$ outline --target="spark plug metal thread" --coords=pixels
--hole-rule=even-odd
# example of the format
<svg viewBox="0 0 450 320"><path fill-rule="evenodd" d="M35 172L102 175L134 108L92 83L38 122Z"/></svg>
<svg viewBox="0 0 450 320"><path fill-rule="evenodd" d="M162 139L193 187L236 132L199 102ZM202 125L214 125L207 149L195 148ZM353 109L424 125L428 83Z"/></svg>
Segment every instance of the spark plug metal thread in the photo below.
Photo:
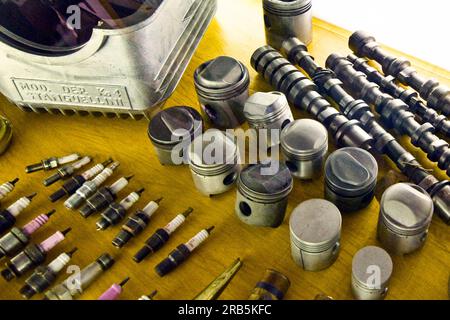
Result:
<svg viewBox="0 0 450 320"><path fill-rule="evenodd" d="M49 212L38 216L29 222L22 228L12 228L11 231L4 235L0 240L0 259L5 256L12 257L18 253L28 245L31 239L31 235L33 234L48 222L50 217L57 211L53 210Z"/></svg>
<svg viewBox="0 0 450 320"><path fill-rule="evenodd" d="M350 120L331 106L329 102L319 94L317 86L307 78L278 52L270 46L263 46L255 51L251 59L251 63L254 69L263 76L270 83L275 87L277 91L283 92L294 106L310 113L316 117L328 129L335 139L338 146L352 146L371 150L373 138L363 130L360 123L355 120Z"/></svg>
<svg viewBox="0 0 450 320"><path fill-rule="evenodd" d="M101 214L101 218L97 221L96 226L97 224L97 230L105 230L111 226L114 226L124 219L126 215L128 210L140 199L142 194L146 190L143 188L131 193L121 201L118 203L115 202L109 205L109 207Z"/></svg>
<svg viewBox="0 0 450 320"><path fill-rule="evenodd" d="M118 284L114 284L99 297L98 300L109 301L117 300L123 292L123 288L125 285L130 279L130 277L126 277L122 282Z"/></svg>
<svg viewBox="0 0 450 320"><path fill-rule="evenodd" d="M47 171L57 168L62 165L72 162L76 161L76 160L80 159L80 155L76 153L61 157L53 157L42 160L41 161L40 163L33 164L26 167L25 171L27 172L25 173L31 173L42 170Z"/></svg>
<svg viewBox="0 0 450 320"><path fill-rule="evenodd" d="M47 289L54 283L58 275L70 261L73 255L73 254L79 249L75 248L70 251L66 253L61 254L50 263L46 266L38 266L34 272L25 282L25 284L20 290L21 295L25 298L28 299L32 298L35 294L44 292Z"/></svg>
<svg viewBox="0 0 450 320"><path fill-rule="evenodd" d="M2 210L0 213L0 234L6 231L14 225L17 217L23 210L29 206L32 200L37 194L35 193L25 197L21 198L15 202L6 209Z"/></svg>
<svg viewBox="0 0 450 320"><path fill-rule="evenodd" d="M121 178L114 183L108 187L104 187L100 188L97 192L88 199L83 207L79 211L82 216L86 218L95 213L105 209L117 199L117 194L126 187L133 176L129 176Z"/></svg>
<svg viewBox="0 0 450 320"><path fill-rule="evenodd" d="M19 278L27 272L45 262L46 257L48 252L50 251L61 242L65 239L66 235L71 231L71 228L65 229L67 230L57 232L39 244L30 244L21 252L17 255L11 259L9 263L6 263L6 267L1 273L2 277L7 281L11 281L14 277Z"/></svg>
<svg viewBox="0 0 450 320"><path fill-rule="evenodd" d="M0 185L0 201L4 199L10 193L14 190L16 184L19 180L19 178L17 178L13 180Z"/></svg>
<svg viewBox="0 0 450 320"><path fill-rule="evenodd" d="M441 169L446 171L447 175L450 176L450 151L449 144L445 141L439 138L433 133L434 127L428 123L421 124L416 121L414 115L409 111L409 107L402 100L396 99L382 92L376 84L368 81L366 75L354 69L352 63L345 58L333 53L328 58L326 63L327 67L334 71L338 77L355 96L361 98L369 104L374 105L376 110L380 115L383 121L391 128L395 128L398 132L408 135L411 139L412 144L422 149L428 156L431 161L436 162Z"/></svg>
<svg viewBox="0 0 450 320"><path fill-rule="evenodd" d="M125 245L134 237L138 235L147 227L150 220L153 215L159 207L159 203L164 199L162 198L157 199L157 200L149 202L144 209L136 211L136 213L129 217L127 223L122 226L122 229L115 237L112 242L113 245L118 248L121 248Z"/></svg>
<svg viewBox="0 0 450 320"><path fill-rule="evenodd" d="M300 66L304 71L312 77L323 93L336 102L342 112L350 118L360 120L367 132L373 136L375 140L375 148L379 153L387 155L408 178L412 182L425 189L433 199L435 206L435 212L448 224L450 224L450 183L447 181L440 181L427 170L423 168L413 155L406 150L399 142L378 123L368 104L361 100L356 100L344 90L342 83L331 70L321 68L314 60L312 56L308 53L305 45L295 38L291 38L283 43L283 50L289 59Z"/></svg>
<svg viewBox="0 0 450 320"><path fill-rule="evenodd" d="M79 208L84 201L95 193L102 184L113 174L115 169L120 166L119 162L114 162L106 168L99 174L94 178L83 183L81 187L64 202L64 206L69 209L75 209Z"/></svg>
<svg viewBox="0 0 450 320"><path fill-rule="evenodd" d="M160 262L155 268L156 273L161 277L166 275L174 270L180 265L188 259L193 251L199 247L202 243L206 241L209 237L214 228L214 226L203 230L198 233L186 243L180 245L170 253L168 257Z"/></svg>
<svg viewBox="0 0 450 320"><path fill-rule="evenodd" d="M193 212L193 208L188 208L186 211L178 215L165 226L164 228L156 230L156 232L149 238L145 241L145 245L134 255L133 260L138 263L142 262L147 256L156 252L162 248L169 240L171 236L186 220L189 215Z"/></svg>
<svg viewBox="0 0 450 320"><path fill-rule="evenodd" d="M367 76L368 80L377 84L383 92L403 101L410 107L410 111L417 115L422 123L427 122L434 126L437 132L441 133L450 139L450 120L445 116L426 106L419 97L418 93L411 89L405 89L399 85L396 84L394 77L390 76L385 77L382 73L368 64L368 60L364 58L359 58L355 55L351 54L346 57L353 65L356 70L362 72Z"/></svg>
<svg viewBox="0 0 450 320"><path fill-rule="evenodd" d="M45 300L74 300L80 295L97 279L106 271L114 265L115 261L109 254L106 253L102 255L92 263L79 272L69 277L61 283L45 293Z"/></svg>
<svg viewBox="0 0 450 320"><path fill-rule="evenodd" d="M398 58L390 54L386 51L377 43L375 38L363 31L357 31L351 35L349 42L349 47L358 57L366 57L374 60L381 64L384 73L394 77L403 84L411 87L417 91L423 99L427 101L427 106L441 112L446 116L450 116L450 89L442 85L435 79L427 79L423 77L411 66L411 62L402 57Z"/></svg>
<svg viewBox="0 0 450 320"><path fill-rule="evenodd" d="M50 176L43 181L44 186L48 187L49 186L53 184L62 179L64 179L71 176L75 173L75 171L86 165L92 161L92 157L87 156L85 157L84 157L78 161L71 164L66 165L57 170L54 174Z"/></svg>
<svg viewBox="0 0 450 320"><path fill-rule="evenodd" d="M74 194L85 182L93 178L103 171L107 166L114 161L110 158L104 162L96 165L79 175L75 175L64 183L60 189L59 189L51 195L50 195L49 199L51 202L55 202L65 196Z"/></svg>

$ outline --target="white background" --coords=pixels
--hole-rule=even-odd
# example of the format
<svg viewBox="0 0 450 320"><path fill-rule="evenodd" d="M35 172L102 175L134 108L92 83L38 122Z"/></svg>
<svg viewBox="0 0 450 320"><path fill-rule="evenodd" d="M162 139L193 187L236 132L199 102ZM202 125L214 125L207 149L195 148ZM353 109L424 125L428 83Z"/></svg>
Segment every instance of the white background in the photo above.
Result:
<svg viewBox="0 0 450 320"><path fill-rule="evenodd" d="M378 41L404 52L431 63L450 70L450 0L359 0L313 0L313 8L315 16L350 31L363 30L370 32Z"/></svg>

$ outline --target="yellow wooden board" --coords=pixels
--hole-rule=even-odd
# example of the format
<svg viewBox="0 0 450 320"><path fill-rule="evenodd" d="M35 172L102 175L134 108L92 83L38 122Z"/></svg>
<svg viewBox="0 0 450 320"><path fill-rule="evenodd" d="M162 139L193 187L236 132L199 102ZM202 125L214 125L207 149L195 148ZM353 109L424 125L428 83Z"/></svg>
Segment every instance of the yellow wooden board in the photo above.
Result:
<svg viewBox="0 0 450 320"><path fill-rule="evenodd" d="M55 207L58 211L49 224L34 238L38 242L56 230L72 226L73 230L66 241L48 258L53 258L62 250L69 250L76 245L79 249L73 260L74 265L85 266L104 252L111 252L117 259L117 264L84 293L81 299L95 299L113 283L117 283L127 276L131 277L122 299L135 299L156 289L160 292L157 299L191 299L239 256L244 260L244 266L223 294L221 299L246 299L266 268L273 268L285 273L293 283L286 299L313 299L316 294L324 293L338 299L352 299L350 286L352 257L361 248L368 245L380 245L376 239L376 227L379 205L375 199L365 211L343 216L342 250L336 264L324 271L315 273L302 271L291 259L289 241L288 217L295 206L308 199L323 197L323 179L310 182L295 181L295 187L289 199L288 215L279 229L261 229L245 225L236 218L234 211L235 190L211 199L200 195L194 188L188 167L161 167L147 136L147 121L140 121L73 116L69 117L41 114L23 113L0 97L0 113L10 119L14 127L13 143L8 152L0 157L0 180L4 181L17 177L22 178L16 190L1 206L5 206L16 198L35 191L39 194L19 219L18 225L22 225L32 217ZM118 231L118 226L106 232L97 232L95 226L98 215L85 220L78 213L65 210L61 203L52 206L46 198L56 187L45 189L41 180L49 173L24 174L25 166L48 156L68 154L72 152L90 155L98 162L110 156L122 163L119 173L114 176L136 174L135 178L121 197L136 189L143 187L147 189L143 198L135 208L144 206L147 201L163 196L162 206L145 232L120 251L111 246L111 240ZM256 0L240 0L237 7L235 1L220 0L217 14L200 45L177 89L165 106L186 105L198 107L192 76L196 67L205 61L220 55L233 56L246 64L251 72L251 92L273 90L251 68L249 61L254 50L265 43L261 4ZM422 250L407 257L394 257L395 266L388 299L447 299L450 264L450 236L448 227L436 217L430 229L429 238ZM191 205L196 209L189 220L173 237L168 245L156 255L138 265L130 259L152 232ZM211 237L182 267L161 279L152 268L177 245L187 240L202 228L212 225L217 226ZM347 39L351 33L319 20L314 20L314 40L309 49L321 65L332 51L347 55ZM450 73L408 56L423 75L432 76L449 85ZM20 299L18 291L25 279L14 280L8 284L0 278L0 299ZM440 178L445 178L445 174L428 162L422 152L412 147L405 137L401 141L429 168L433 169ZM381 177L393 166L386 159L379 158ZM295 111L296 118L306 116ZM67 275L62 274L57 281L63 280Z"/></svg>

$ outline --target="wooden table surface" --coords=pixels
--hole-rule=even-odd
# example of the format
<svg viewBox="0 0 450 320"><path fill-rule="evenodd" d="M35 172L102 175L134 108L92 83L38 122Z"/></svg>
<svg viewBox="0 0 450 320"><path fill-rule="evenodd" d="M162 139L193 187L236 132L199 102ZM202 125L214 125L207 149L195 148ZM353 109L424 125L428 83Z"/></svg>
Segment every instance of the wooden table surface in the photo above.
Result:
<svg viewBox="0 0 450 320"><path fill-rule="evenodd" d="M73 116L69 117L41 114L22 113L0 96L0 111L14 124L14 140L8 152L0 157L0 180L5 181L19 176L21 180L16 190L2 205L6 205L15 199L35 191L39 193L31 205L17 221L21 225L37 214L55 208L57 213L48 225L34 238L39 241L58 229L73 228L67 239L49 258L53 258L62 251L77 246L79 250L74 257L73 264L83 267L105 252L111 252L118 262L82 295L81 299L96 299L104 290L128 276L132 277L124 292L122 299L135 299L156 289L160 292L157 299L191 299L238 257L243 258L244 266L222 295L220 299L246 299L266 268L274 268L286 274L292 283L286 299L313 299L317 293L324 293L338 299L352 299L350 286L352 257L362 247L379 244L375 237L379 205L375 199L367 209L357 213L343 216L342 250L339 257L333 266L322 272L305 272L294 263L290 255L288 219L293 208L307 199L323 197L323 179L310 182L295 181L295 187L289 198L289 205L286 218L282 226L276 229L255 228L241 223L234 214L235 190L211 199L200 195L194 187L188 167L161 167L147 136L147 120L140 121ZM51 205L46 197L57 188L44 189L41 181L48 173L24 174L24 166L52 155L63 155L73 152L90 155L98 162L110 156L121 162L121 166L110 182L122 175L136 175L121 197L138 188L147 188L143 198L135 208L141 207L149 200L164 196L163 204L146 231L122 250L115 249L110 243L120 227L104 232L96 231L95 225L98 215L85 220L77 213L67 211L61 204ZM250 67L249 59L254 50L265 43L261 4L256 0L242 0L238 1L220 0L218 11L178 87L165 106L186 105L198 107L192 76L196 67L205 61L220 55L233 56L246 64L251 73L251 92L272 90ZM430 229L428 240L421 251L404 257L394 257L394 271L387 299L447 299L450 264L450 235L447 227L436 217ZM189 206L196 208L189 220L173 237L166 247L153 257L138 265L130 259L152 232ZM201 229L211 225L217 226L212 236L183 266L164 278L158 277L152 268L177 245L185 241ZM322 65L331 52L349 53L346 43L350 33L319 20L314 20L314 40L309 49ZM423 75L433 76L449 86L449 72L409 57ZM0 279L0 299L20 299L18 292L24 278L7 283ZM427 162L422 152L412 147L405 137L401 141L429 168L433 168L438 176L445 179L444 174ZM380 177L393 167L386 159L380 158ZM295 111L296 118L306 116ZM58 283L68 275L61 274Z"/></svg>

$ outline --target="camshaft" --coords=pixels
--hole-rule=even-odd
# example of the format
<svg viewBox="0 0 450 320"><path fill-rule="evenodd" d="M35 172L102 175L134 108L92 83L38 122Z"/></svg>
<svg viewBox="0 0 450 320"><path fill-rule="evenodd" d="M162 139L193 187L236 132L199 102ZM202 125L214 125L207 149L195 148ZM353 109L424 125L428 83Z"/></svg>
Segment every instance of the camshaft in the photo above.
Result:
<svg viewBox="0 0 450 320"><path fill-rule="evenodd" d="M362 100L356 100L344 90L341 80L337 79L333 71L320 67L315 61L308 51L306 46L297 38L292 38L287 40L283 44L283 50L288 59L302 69L312 78L323 94L327 96L337 103L340 109L348 118L357 120L361 122L368 133L372 135L375 141L374 145L377 152L387 155L406 176L413 182L422 187L429 192L435 203L435 211L446 223L450 223L450 209L447 207L450 202L450 182L442 183L425 169L420 164L411 153L410 153L389 133L378 123L368 104Z"/></svg>
<svg viewBox="0 0 450 320"><path fill-rule="evenodd" d="M421 122L427 122L434 126L437 132L443 133L446 137L450 137L450 122L445 116L440 114L433 109L427 107L422 101L416 91L410 89L406 89L400 86L395 83L395 78L391 76L385 76L375 68L371 67L368 63L368 60L364 58L359 58L353 54L347 55L347 60L353 63L354 68L358 71L362 72L367 75L368 80L379 85L381 90L395 98L403 100L410 108L411 112L415 113L420 118Z"/></svg>
<svg viewBox="0 0 450 320"><path fill-rule="evenodd" d="M394 57L381 48L374 37L362 31L357 31L350 36L349 45L350 49L359 57L366 57L377 61L382 67L385 74L392 76L405 85L410 86L419 92L420 96L427 101L429 107L440 111L446 116L450 115L450 89L440 84L434 79L426 79L418 74L407 59Z"/></svg>
<svg viewBox="0 0 450 320"><path fill-rule="evenodd" d="M382 92L377 85L369 81L364 74L355 70L352 64L347 59L336 54L332 54L327 58L326 66L334 71L338 77L355 96L364 100L369 104L373 104L383 120L389 127L394 128L399 132L410 136L413 144L426 152L430 160L438 163L439 168L446 171L450 177L450 153L449 144L445 141L439 138L433 133L434 128L429 122L422 125L416 121L414 115L409 111L409 107L402 101Z"/></svg>
<svg viewBox="0 0 450 320"><path fill-rule="evenodd" d="M326 126L335 139L338 146L350 146L363 148L368 150L372 149L373 143L373 138L368 134L364 130L359 122L355 120L350 120L331 106L329 102L319 94L317 86L305 76L278 52L270 46L263 46L255 51L251 59L252 66L256 70L279 91L284 93L288 99L294 106L310 113Z"/></svg>

